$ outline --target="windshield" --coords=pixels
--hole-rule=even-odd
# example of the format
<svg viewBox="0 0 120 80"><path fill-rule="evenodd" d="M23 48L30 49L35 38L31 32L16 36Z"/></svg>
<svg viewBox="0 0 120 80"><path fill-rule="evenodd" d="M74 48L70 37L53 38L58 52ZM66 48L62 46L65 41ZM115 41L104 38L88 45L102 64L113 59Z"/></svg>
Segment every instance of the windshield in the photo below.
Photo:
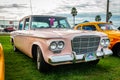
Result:
<svg viewBox="0 0 120 80"><path fill-rule="evenodd" d="M112 24L98 24L101 29L104 30L117 30L117 27Z"/></svg>
<svg viewBox="0 0 120 80"><path fill-rule="evenodd" d="M47 28L70 28L70 27L66 19L67 18L61 17L46 17L42 16L44 17L39 16L41 17L38 16L36 17L32 17L32 21L31 26L32 24L31 28L34 29Z"/></svg>

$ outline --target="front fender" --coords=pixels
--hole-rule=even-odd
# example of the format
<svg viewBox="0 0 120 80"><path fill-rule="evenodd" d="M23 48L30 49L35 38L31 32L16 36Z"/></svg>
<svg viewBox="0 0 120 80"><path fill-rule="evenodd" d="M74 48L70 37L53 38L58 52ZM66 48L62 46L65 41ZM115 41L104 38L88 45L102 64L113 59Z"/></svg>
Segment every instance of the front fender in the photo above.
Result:
<svg viewBox="0 0 120 80"><path fill-rule="evenodd" d="M37 41L36 42L33 42L32 46L35 45L41 49L41 52L45 61L48 62L48 59L46 57L47 54L49 54L46 52L50 49L47 48L48 46L41 42ZM31 49L32 50L32 49ZM32 51L31 52L32 52Z"/></svg>

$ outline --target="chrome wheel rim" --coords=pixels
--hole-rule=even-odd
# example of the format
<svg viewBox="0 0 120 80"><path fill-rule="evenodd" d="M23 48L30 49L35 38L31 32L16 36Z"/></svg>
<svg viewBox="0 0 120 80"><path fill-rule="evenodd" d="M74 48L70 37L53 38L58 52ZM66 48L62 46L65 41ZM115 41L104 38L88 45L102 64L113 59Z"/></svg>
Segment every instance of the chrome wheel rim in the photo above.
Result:
<svg viewBox="0 0 120 80"><path fill-rule="evenodd" d="M38 47L37 49L37 68L39 71L40 67L40 52Z"/></svg>
<svg viewBox="0 0 120 80"><path fill-rule="evenodd" d="M14 44L13 47L14 51L16 51L16 48Z"/></svg>

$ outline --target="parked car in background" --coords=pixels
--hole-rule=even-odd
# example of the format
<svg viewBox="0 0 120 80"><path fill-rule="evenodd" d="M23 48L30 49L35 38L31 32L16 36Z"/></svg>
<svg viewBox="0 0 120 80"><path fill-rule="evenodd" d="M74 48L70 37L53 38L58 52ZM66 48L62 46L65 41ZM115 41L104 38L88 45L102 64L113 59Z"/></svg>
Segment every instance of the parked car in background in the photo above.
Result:
<svg viewBox="0 0 120 80"><path fill-rule="evenodd" d="M4 80L4 64L5 66L4 61L4 57L2 45L0 43L0 80Z"/></svg>
<svg viewBox="0 0 120 80"><path fill-rule="evenodd" d="M5 33L6 32L10 32L15 31L15 28L13 27L8 27L4 28Z"/></svg>
<svg viewBox="0 0 120 80"><path fill-rule="evenodd" d="M50 66L53 66L65 64L70 64L84 62L88 62L92 64L97 64L102 57L113 54L112 53L112 52L109 48L108 50L109 40L106 34L100 32L84 31L74 30L70 29L70 26L67 21L66 17L51 16L33 15L29 15L31 16L27 16L20 20L18 30L16 31L11 32L11 41L13 45L15 51L19 50L26 54L28 56L34 59L37 63L37 69L40 71L45 71L50 69L49 65Z"/></svg>
<svg viewBox="0 0 120 80"><path fill-rule="evenodd" d="M87 22L85 23L81 23L75 26L74 29L77 30L86 30L97 31L102 32L107 34L110 40L110 43L109 48L114 52L112 53L120 57L120 31L116 29L118 28L113 25L114 24L103 22Z"/></svg>

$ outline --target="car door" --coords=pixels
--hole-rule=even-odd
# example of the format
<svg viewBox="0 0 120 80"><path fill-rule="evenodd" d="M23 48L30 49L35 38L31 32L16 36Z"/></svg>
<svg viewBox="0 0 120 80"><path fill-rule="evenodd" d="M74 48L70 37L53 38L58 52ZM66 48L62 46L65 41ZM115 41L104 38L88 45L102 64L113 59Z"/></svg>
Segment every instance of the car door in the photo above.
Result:
<svg viewBox="0 0 120 80"><path fill-rule="evenodd" d="M30 20L29 18L27 18L23 19L21 22L20 20L18 31L17 30L15 34L17 35L14 37L14 41L17 48L21 50L20 51L24 52L25 53L29 52L28 51L28 47L27 49L28 43L29 30L29 26Z"/></svg>

